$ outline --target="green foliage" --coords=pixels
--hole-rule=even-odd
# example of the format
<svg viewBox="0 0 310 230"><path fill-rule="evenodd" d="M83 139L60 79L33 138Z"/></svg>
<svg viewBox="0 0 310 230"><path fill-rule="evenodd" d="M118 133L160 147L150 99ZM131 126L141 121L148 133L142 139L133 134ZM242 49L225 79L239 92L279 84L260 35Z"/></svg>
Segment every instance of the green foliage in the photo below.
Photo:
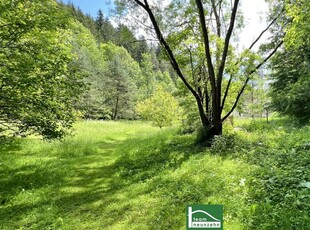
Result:
<svg viewBox="0 0 310 230"><path fill-rule="evenodd" d="M124 47L133 58L136 62L141 62L143 53L149 52L148 51L148 46L144 38L145 37L140 37L139 41L135 36L134 33L125 25L121 24L114 30L116 30L114 38L112 40L113 43L119 46L120 46Z"/></svg>
<svg viewBox="0 0 310 230"><path fill-rule="evenodd" d="M309 162L309 127L298 129L292 125L286 120L274 120L271 124L257 121L242 127L252 131L244 131L237 133L240 138L240 134L248 136L243 150L239 139L239 152L243 152L243 159L252 164L260 166L254 174L249 182L250 188L249 192L250 196L248 201L251 209L245 220L250 229L267 229L271 228L284 229L305 229L309 226L310 220L308 215L310 207L307 201L310 197L309 188L306 187L310 177L308 166Z"/></svg>
<svg viewBox="0 0 310 230"><path fill-rule="evenodd" d="M224 206L225 229L231 230L242 229L309 229L309 186L310 176L308 167L309 163L310 137L309 127L297 128L285 120L272 120L271 124L262 121L236 120L237 130L227 129L228 134L217 138L211 148L207 149L193 145L195 135L177 135L177 128L159 130L143 122L105 122L93 121L83 122L75 125L76 135L67 137L61 141L46 142L33 138L6 140L0 140L0 188L0 229L32 228L37 229L103 229L119 230L124 229L183 229L186 222L186 205L191 203L220 204Z"/></svg>
<svg viewBox="0 0 310 230"><path fill-rule="evenodd" d="M113 120L120 118L124 118L131 119L135 118L135 111L134 113L135 106L134 104L136 99L137 91L137 87L138 81L141 77L141 71L139 65L130 55L125 48L117 46L111 43L101 44L100 48L104 57L105 64L105 68L104 75L106 79L106 84L104 87L107 93L105 98L106 102L109 107L109 112Z"/></svg>
<svg viewBox="0 0 310 230"><path fill-rule="evenodd" d="M98 37L98 41L103 42L101 43L113 42L114 38L117 37L116 32L114 28L108 19L109 18L104 17L104 15L101 9L99 9L97 14L97 18L95 19L96 29L97 30L95 34L99 34L96 36Z"/></svg>
<svg viewBox="0 0 310 230"><path fill-rule="evenodd" d="M144 119L152 122L153 125L161 128L166 126L170 126L175 123L179 121L181 117L180 109L177 101L170 93L166 92L161 88L158 88L152 97L138 103L137 106L137 111L141 116Z"/></svg>
<svg viewBox="0 0 310 230"><path fill-rule="evenodd" d="M272 98L272 104L274 108L282 114L289 115L298 120L302 122L309 122L310 116L310 109L309 102L310 98L309 94L310 86L310 82L309 78L310 74L309 70L310 64L310 60L307 56L307 52L310 54L307 50L305 50L300 47L298 50L302 49L302 53L296 50L292 50L288 49L278 54L276 58L273 61L272 66L274 70L272 77L275 81L272 84L272 90L271 94Z"/></svg>
<svg viewBox="0 0 310 230"><path fill-rule="evenodd" d="M155 60L154 61L153 55L148 53L144 53L143 55L142 53L142 59L140 65L141 70L141 74L140 79L137 79L138 94L137 96L139 101L147 99L151 97L159 86L161 88L166 91L171 93L175 90L175 86L171 78L169 73L166 71L162 72L160 69L156 68L156 63L153 62L157 61L155 56Z"/></svg>
<svg viewBox="0 0 310 230"><path fill-rule="evenodd" d="M192 133L196 131L198 132L197 140L201 140L200 136L203 138L203 134L202 136L199 135L199 131L203 131L201 128L201 124L199 114L196 110L196 102L194 98L189 95L189 92L186 91L183 85L180 85L179 88L178 94L177 94L180 99L180 105L182 109L183 113L182 118L182 125L180 131L180 132L184 134L187 133Z"/></svg>
<svg viewBox="0 0 310 230"><path fill-rule="evenodd" d="M72 26L75 39L74 43L74 51L78 57L75 63L79 67L80 73L88 77L84 80L88 87L83 94L82 98L74 105L83 113L83 117L89 119L131 119L135 118L134 104L138 97L138 88L141 83L141 71L138 64L129 54L125 48L116 45L110 42L97 45L95 38L90 31L80 24L75 22Z"/></svg>
<svg viewBox="0 0 310 230"><path fill-rule="evenodd" d="M71 14L73 18L80 22L83 26L89 30L96 39L98 44L111 42L112 43L125 48L135 61L140 62L142 59L142 54L148 52L149 48L143 36L137 38L132 30L128 26L121 24L115 27L111 22L107 16L103 13L101 9L98 10L97 17L94 19L88 14L83 13L81 9L69 2L70 3L58 3L61 7L65 9Z"/></svg>
<svg viewBox="0 0 310 230"><path fill-rule="evenodd" d="M309 24L309 18L310 5L308 1L301 1L297 0L287 6L287 14L294 19L293 20L288 29L285 39L285 49L280 53L276 57L273 61L271 66L273 70L272 77L274 81L272 85L273 90L272 93L272 103L275 109L281 113L292 117L303 123L306 123L310 121L310 109L309 102L310 98L309 94L310 86L310 51L309 47L310 43L309 36L310 29Z"/></svg>
<svg viewBox="0 0 310 230"><path fill-rule="evenodd" d="M81 99L74 105L78 110L82 112L84 118L90 119L111 118L111 116L108 105L105 102L108 92L102 89L106 87L108 79L105 77L106 69L105 61L104 56L94 37L89 30L84 27L79 23L75 22L76 23L72 23L72 29L75 39L73 42L74 47L74 51L77 56L77 60L75 62L79 67L81 73L87 77L84 80L85 84L88 86L83 93Z"/></svg>
<svg viewBox="0 0 310 230"><path fill-rule="evenodd" d="M83 12L79 7L75 6L72 2L68 1L68 2L61 1L57 1L58 6L62 9L66 10L70 16L79 22L86 28L97 38L98 36L96 25L94 19L88 14L83 13Z"/></svg>
<svg viewBox="0 0 310 230"><path fill-rule="evenodd" d="M184 85L183 89L187 90L189 94L182 95L194 98L191 100L184 99L186 105L189 101L196 103L195 114L186 110L187 117L187 121L198 120L208 133L205 138L211 138L215 135L222 134L222 120L226 119L236 107L245 87L251 76L261 65L259 64L261 60L260 55L248 49L240 53L232 40L238 37L238 32L243 24L242 15L238 9L239 1L200 1L170 1L163 5L160 0L154 1L150 5L142 1L116 0L115 3L120 16L131 15L135 18L148 18L153 26L154 30L152 31L159 41L176 74ZM192 130L194 126L184 129L184 132ZM148 33L151 28L145 27L144 28ZM212 20L205 20L205 18L212 18ZM201 119L197 119L196 113Z"/></svg>
<svg viewBox="0 0 310 230"><path fill-rule="evenodd" d="M145 54L142 55L142 60L140 64L141 69L142 73L141 79L139 81L140 99L144 100L151 97L151 96L154 92L156 88L157 84L155 76L154 67L150 54L145 53Z"/></svg>
<svg viewBox="0 0 310 230"><path fill-rule="evenodd" d="M141 84L141 71L138 64L129 54L125 48L117 46L110 42L108 43L103 43L99 46L97 45L94 37L88 30L83 27L79 26L76 34L74 35L79 39L75 46L76 52L79 58L77 63L80 67L81 70L87 77L84 82L88 85L88 89L84 93L82 99L76 103L76 107L83 112L83 118L92 119L131 119L135 118L134 104L139 98L139 89L138 88Z"/></svg>
<svg viewBox="0 0 310 230"><path fill-rule="evenodd" d="M79 66L79 72L87 77L84 81L88 87L82 95L82 99L75 103L75 107L82 112L84 118L91 119L135 119L136 115L134 109L134 104L139 101L149 98L153 93L156 87L160 86L169 92L174 91L175 87L168 71L172 69L166 66L165 62L159 62L158 58L154 50L150 50L143 36L136 38L134 32L127 26L121 24L114 28L108 18L99 10L95 21L87 15L84 15L80 9L71 4L60 3L59 5L70 13L79 23L73 23L74 36L77 41L73 41L74 51L77 56L76 64ZM102 90L108 88L110 90ZM138 67L137 63L141 64Z"/></svg>
<svg viewBox="0 0 310 230"><path fill-rule="evenodd" d="M291 18L292 19L292 23L290 24L285 38L286 46L293 48L293 47L297 48L301 46L301 45L305 45L309 44L309 36L308 36L310 29L309 23L310 11L310 5L309 1L301 0L296 0L286 5L286 8L287 16Z"/></svg>
<svg viewBox="0 0 310 230"><path fill-rule="evenodd" d="M73 61L75 57L72 52L72 47L70 43L73 39L70 30L64 25L68 23L67 14L63 11L59 11L57 5L54 1L47 1L38 0L30 2L16 1L0 1L1 10L0 53L1 64L0 73L0 122L18 127L21 133L30 133L34 132L42 135L46 138L62 137L72 125L75 116L75 112L72 106L77 96L80 92L82 84L79 73L78 68Z"/></svg>
<svg viewBox="0 0 310 230"><path fill-rule="evenodd" d="M239 113L243 116L255 118L256 117L262 118L268 108L270 101L271 100L269 94L268 96L269 87L267 83L266 84L267 80L265 76L255 76L250 82L247 88L242 97L241 103L240 104L237 109Z"/></svg>

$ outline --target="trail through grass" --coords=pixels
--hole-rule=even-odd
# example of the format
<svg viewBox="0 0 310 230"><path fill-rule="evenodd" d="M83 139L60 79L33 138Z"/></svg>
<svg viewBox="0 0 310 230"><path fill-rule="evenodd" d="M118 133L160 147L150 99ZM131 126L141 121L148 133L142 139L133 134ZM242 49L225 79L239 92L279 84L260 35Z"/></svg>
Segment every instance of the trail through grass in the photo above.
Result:
<svg viewBox="0 0 310 230"><path fill-rule="evenodd" d="M228 135L218 138L210 149L194 145L195 135L179 135L176 128L159 129L140 122L109 122L87 121L76 125L76 135L61 141L44 142L34 138L18 139L5 144L3 140L0 149L0 229L112 229L116 230L127 229L185 229L186 217L186 204L224 204L224 229L271 229L276 224L271 221L271 227L265 224L266 219L284 217L283 211L291 204L288 198L280 208L276 200L264 200L268 198L269 180L271 176L270 167L282 154L281 135L290 135L285 131L280 135L273 129L267 127L269 138L265 138L260 124L241 124L237 134L231 128ZM299 202L305 202L309 194L308 188L300 187L296 190L294 186L309 181L308 174L296 158L294 165L303 171L291 184L295 190L289 190L291 195L298 196ZM300 210L301 218L292 216L301 223L294 229L301 229L308 224L307 207L302 206ZM296 131L296 135L304 135L298 146L307 146L308 135L306 131L300 132ZM281 199L287 186L275 183L274 185L279 193L277 199ZM282 165L274 165L276 181L281 181ZM304 155L304 161L309 160L303 150L296 147L298 154ZM286 148L290 149L291 145L285 141ZM277 208L274 217L272 211L273 207ZM250 131L256 125L255 132ZM268 150L273 145L273 152ZM288 219L287 226L292 225ZM294 162L289 159L288 163Z"/></svg>

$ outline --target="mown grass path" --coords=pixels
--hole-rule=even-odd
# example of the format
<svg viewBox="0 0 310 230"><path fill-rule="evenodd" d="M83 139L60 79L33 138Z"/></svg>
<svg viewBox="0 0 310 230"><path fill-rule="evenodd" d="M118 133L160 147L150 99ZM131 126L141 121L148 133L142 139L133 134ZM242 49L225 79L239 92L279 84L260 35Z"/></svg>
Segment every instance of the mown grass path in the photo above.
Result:
<svg viewBox="0 0 310 230"><path fill-rule="evenodd" d="M263 149L257 149L252 144L258 141L260 135L249 137L242 141L242 132L237 136L239 144L234 144L229 135L217 140L211 149L194 145L194 135L179 135L175 128L161 130L139 122L101 122L89 121L76 124L76 135L61 141L45 142L35 138L18 139L0 146L0 229L112 229L116 230L127 229L185 229L186 217L185 211L188 204L202 203L224 204L225 229L255 229L254 224L259 229L269 229L258 221L264 218L264 211L275 204L265 202L264 187L266 183L255 177L264 170L268 173L261 165L263 158L258 162L254 161L263 154ZM300 226L306 226L307 220L306 215L303 221ZM259 148L266 144L262 139ZM257 151L260 155L251 158ZM268 138L269 145L274 145Z"/></svg>
<svg viewBox="0 0 310 230"><path fill-rule="evenodd" d="M0 229L44 229L48 228L83 229L101 229L110 223L106 220L116 218L112 213L110 218L104 210L114 202L113 196L118 186L114 186L115 168L114 163L122 153L124 142L136 135L145 136L149 133L153 134L154 130L150 126L143 124L100 122L90 122L79 123L76 127L76 136L67 138L63 141L44 142L34 138L24 139L2 144L1 149L1 158L0 211L1 216Z"/></svg>

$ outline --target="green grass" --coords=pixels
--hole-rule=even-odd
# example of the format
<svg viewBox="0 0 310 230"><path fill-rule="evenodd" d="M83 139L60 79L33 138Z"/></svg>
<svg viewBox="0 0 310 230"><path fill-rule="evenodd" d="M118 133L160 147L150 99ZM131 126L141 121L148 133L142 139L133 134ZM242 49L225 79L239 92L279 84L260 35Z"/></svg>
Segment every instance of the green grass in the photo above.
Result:
<svg viewBox="0 0 310 230"><path fill-rule="evenodd" d="M224 228L233 230L238 229L306 229L309 225L309 173L310 127L298 129L282 120L276 120L268 124L262 121L253 122L241 120L236 122L235 128L225 127L227 134L216 139L211 148L194 145L196 135L179 135L177 127L160 130L142 122L97 122L93 121L81 122L75 126L76 134L61 141L44 142L33 137L2 141L0 147L0 229L140 229L185 229L187 204L224 204Z"/></svg>

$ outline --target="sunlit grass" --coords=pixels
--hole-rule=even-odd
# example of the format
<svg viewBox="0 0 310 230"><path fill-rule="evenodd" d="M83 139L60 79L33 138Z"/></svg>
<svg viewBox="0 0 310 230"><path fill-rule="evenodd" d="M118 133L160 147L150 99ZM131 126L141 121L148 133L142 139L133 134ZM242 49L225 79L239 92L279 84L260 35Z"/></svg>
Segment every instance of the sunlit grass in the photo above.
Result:
<svg viewBox="0 0 310 230"><path fill-rule="evenodd" d="M267 229L271 226L280 229L275 221L282 218L288 218L283 223L289 227L296 219L299 229L307 225L306 206L302 206L297 202L304 202L309 195L304 188L297 186L303 181L309 181L309 172L304 172L309 156L307 154L310 137L309 126L302 129L285 127L285 122L272 123L268 124L263 121L254 122L244 120L236 122L235 127L225 127L227 134L216 139L211 148L194 145L195 135L178 135L178 127L159 129L142 122L121 122L87 121L75 124L75 136L70 136L61 141L46 142L35 138L18 139L0 147L0 229L142 229L185 229L187 204L224 204L224 228L233 230L238 229ZM300 206L300 219L296 214L285 215L285 211L291 204L293 210ZM288 193L296 197L297 203L283 196ZM295 169L302 170L297 176L291 175ZM291 182L287 186L283 172ZM279 199L284 199L283 205L279 206Z"/></svg>

